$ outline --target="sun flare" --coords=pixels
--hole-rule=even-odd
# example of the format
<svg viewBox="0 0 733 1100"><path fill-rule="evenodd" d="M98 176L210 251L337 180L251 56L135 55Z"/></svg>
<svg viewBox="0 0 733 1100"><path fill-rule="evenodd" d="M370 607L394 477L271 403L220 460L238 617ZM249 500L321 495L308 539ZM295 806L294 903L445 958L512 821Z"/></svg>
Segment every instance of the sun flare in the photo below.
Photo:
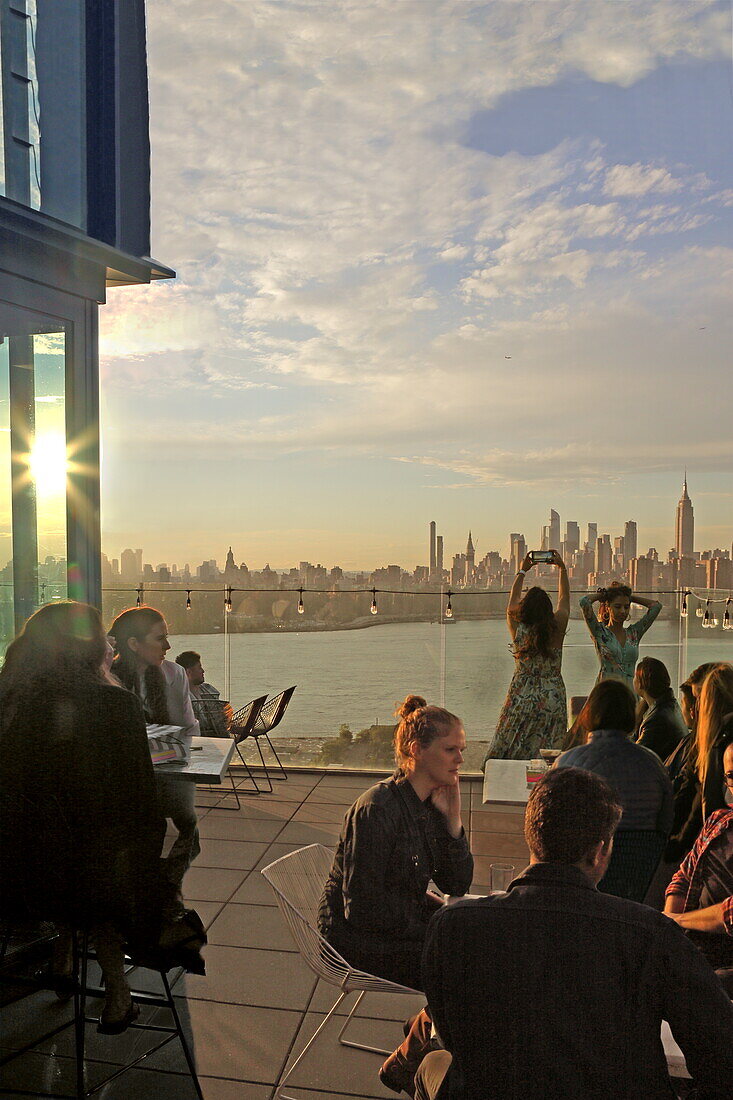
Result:
<svg viewBox="0 0 733 1100"><path fill-rule="evenodd" d="M65 438L61 432L47 432L37 437L31 450L29 463L30 471L35 482L38 495L43 497L62 496L66 488L66 478L68 465Z"/></svg>

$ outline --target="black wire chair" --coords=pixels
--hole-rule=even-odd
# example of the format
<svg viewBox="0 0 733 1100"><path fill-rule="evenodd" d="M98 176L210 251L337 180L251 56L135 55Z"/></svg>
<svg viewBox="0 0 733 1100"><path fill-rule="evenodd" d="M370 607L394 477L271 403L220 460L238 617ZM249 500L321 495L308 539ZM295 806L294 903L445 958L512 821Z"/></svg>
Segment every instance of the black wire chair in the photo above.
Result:
<svg viewBox="0 0 733 1100"><path fill-rule="evenodd" d="M148 1058L174 1039L178 1038L197 1097L204 1100L192 1052L189 1046L167 975L168 964L151 962L147 965L130 960L125 969L128 975L138 968L153 970L159 974L163 988L162 994L139 989L132 989L132 1002L142 1007L168 1010L172 1016L172 1026L149 1022L143 1023L135 1021L128 1026L130 1030L160 1034L161 1038L131 1062L122 1065L100 1082L88 1088L86 1070L87 1064L86 1033L88 1024L99 1025L99 1017L88 1015L88 1001L105 997L104 987L91 981L88 965L96 956L90 945L88 929L73 933L73 972L68 981L69 991L73 997L73 1016L16 1049L1 1053L0 1068L29 1052L37 1050L51 1039L70 1028L74 1028L75 1088L73 1093L50 1091L41 1093L37 1090L3 1084L1 1090L2 1096L18 1095L43 1100L48 1097L60 1100L83 1100L99 1092L108 1084ZM0 983L10 985L14 992L13 999L45 989L52 989L55 985L40 975L27 977L13 973L14 967L7 965L6 959L13 932L18 926L7 920L0 939Z"/></svg>
<svg viewBox="0 0 733 1100"><path fill-rule="evenodd" d="M297 685L294 685L268 700L261 709L253 728L246 736L254 738L259 754L266 780L268 785L266 789L269 794L273 791L272 778L281 781L287 780L288 776L270 738L269 734L282 720ZM271 778L259 740L264 737L276 761L279 774L274 774Z"/></svg>
<svg viewBox="0 0 733 1100"><path fill-rule="evenodd" d="M248 764L242 756L239 746L242 740L250 735L268 696L264 695L250 701L237 711L232 717L230 728L225 735L234 739L235 748L247 773L247 777L253 785L253 789L241 790L241 794L256 795L262 793ZM223 798L234 796L237 805L229 806L218 803L216 808L236 811L241 808L240 791L235 782L231 766L227 770L232 789L223 793ZM216 787L209 786L202 789L208 792L219 793Z"/></svg>

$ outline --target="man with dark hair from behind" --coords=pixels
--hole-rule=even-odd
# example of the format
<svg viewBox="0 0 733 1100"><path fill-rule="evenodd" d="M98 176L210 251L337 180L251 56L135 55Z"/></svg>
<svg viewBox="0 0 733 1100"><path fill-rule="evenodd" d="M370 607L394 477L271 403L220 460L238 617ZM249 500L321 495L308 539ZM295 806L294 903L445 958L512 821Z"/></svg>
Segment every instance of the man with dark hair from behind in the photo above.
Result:
<svg viewBox="0 0 733 1100"><path fill-rule="evenodd" d="M420 1100L455 1100L668 1100L674 1097L660 1035L662 1020L667 1020L686 1060L699 1100L729 1100L733 1091L733 1007L706 960L671 920L643 905L596 891L608 865L621 810L609 785L595 774L573 767L547 772L529 796L524 831L530 851L530 865L503 894L460 901L436 913L429 926L423 961L424 983L433 1018L445 1049L428 1054L417 1072L415 1097Z"/></svg>
<svg viewBox="0 0 733 1100"><path fill-rule="evenodd" d="M640 661L636 668L634 683L635 689L647 705L638 731L637 742L656 753L664 762L688 735L688 730L671 686L670 676L664 663L656 658L647 656Z"/></svg>

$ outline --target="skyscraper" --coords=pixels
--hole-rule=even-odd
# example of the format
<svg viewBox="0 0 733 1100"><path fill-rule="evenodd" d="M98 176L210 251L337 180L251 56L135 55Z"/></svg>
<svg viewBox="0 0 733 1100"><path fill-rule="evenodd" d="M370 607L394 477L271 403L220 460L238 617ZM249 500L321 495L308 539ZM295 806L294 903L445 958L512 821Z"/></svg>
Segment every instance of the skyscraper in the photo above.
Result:
<svg viewBox="0 0 733 1100"><path fill-rule="evenodd" d="M612 548L609 534L604 534L602 538L596 538L595 557L595 572L598 574L605 574L611 572L612 560Z"/></svg>
<svg viewBox="0 0 733 1100"><path fill-rule="evenodd" d="M636 521L628 521L625 523L624 536L624 551L625 565L628 565L631 560L637 557L638 535Z"/></svg>
<svg viewBox="0 0 733 1100"><path fill-rule="evenodd" d="M436 573L438 578L442 581L443 577L444 561L443 535L438 535L436 538Z"/></svg>
<svg viewBox="0 0 733 1100"><path fill-rule="evenodd" d="M526 541L524 535L520 533L510 533L510 560L512 568L515 572L519 570L527 552Z"/></svg>
<svg viewBox="0 0 733 1100"><path fill-rule="evenodd" d="M465 579L467 583L471 581L475 572L475 551L471 531L469 531L465 560Z"/></svg>
<svg viewBox="0 0 733 1100"><path fill-rule="evenodd" d="M588 523L587 528L587 535L585 549L595 552L597 538L598 538L598 523Z"/></svg>
<svg viewBox="0 0 733 1100"><path fill-rule="evenodd" d="M675 548L678 559L684 557L693 557L694 547L694 513L692 503L689 497L685 472L682 495L677 505L675 531Z"/></svg>
<svg viewBox="0 0 733 1100"><path fill-rule="evenodd" d="M580 530L578 522L573 521L567 521L564 546L565 555L568 556L580 549Z"/></svg>
<svg viewBox="0 0 733 1100"><path fill-rule="evenodd" d="M431 577L434 576L436 569L436 525L435 521L431 521L429 527L429 573Z"/></svg>
<svg viewBox="0 0 733 1100"><path fill-rule="evenodd" d="M559 550L561 541L560 536L560 516L554 509L550 509L550 523L542 527L542 535L541 550L547 550L552 549Z"/></svg>

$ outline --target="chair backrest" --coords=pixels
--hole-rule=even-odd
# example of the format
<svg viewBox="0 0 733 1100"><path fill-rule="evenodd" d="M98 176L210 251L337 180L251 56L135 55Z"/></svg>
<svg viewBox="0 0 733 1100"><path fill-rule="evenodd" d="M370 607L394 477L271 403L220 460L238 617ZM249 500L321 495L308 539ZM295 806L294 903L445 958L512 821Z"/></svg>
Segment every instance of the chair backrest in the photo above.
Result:
<svg viewBox="0 0 733 1100"><path fill-rule="evenodd" d="M248 702L234 714L232 721L232 731L235 742L239 744L251 734L268 696L264 695Z"/></svg>
<svg viewBox="0 0 733 1100"><path fill-rule="evenodd" d="M346 991L357 989L387 992L410 993L415 991L380 978L352 968L318 930L318 914L321 898L333 861L334 851L320 844L314 844L299 849L274 861L260 871L275 892L278 904L304 961L319 978Z"/></svg>
<svg viewBox="0 0 733 1100"><path fill-rule="evenodd" d="M253 731L255 735L268 733L278 725L282 719L297 685L294 685L268 700L261 710Z"/></svg>
<svg viewBox="0 0 733 1100"><path fill-rule="evenodd" d="M619 830L615 833L613 850L607 873L597 886L600 891L638 902L643 902L666 846L666 837L656 831L648 830Z"/></svg>

